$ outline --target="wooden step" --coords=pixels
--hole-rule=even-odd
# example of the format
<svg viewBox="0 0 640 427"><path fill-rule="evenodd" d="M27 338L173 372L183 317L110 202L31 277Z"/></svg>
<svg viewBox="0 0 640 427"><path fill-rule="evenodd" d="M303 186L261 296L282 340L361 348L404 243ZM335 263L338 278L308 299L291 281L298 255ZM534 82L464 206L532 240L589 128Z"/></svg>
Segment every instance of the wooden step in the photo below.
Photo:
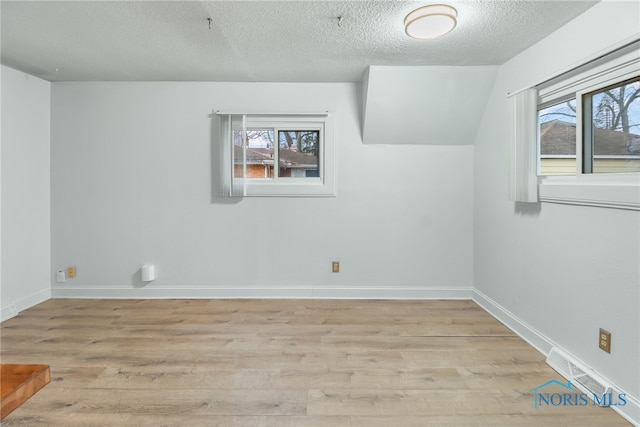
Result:
<svg viewBox="0 0 640 427"><path fill-rule="evenodd" d="M0 364L0 393L1 397L0 406L0 420L3 419L19 406L50 382L50 374L49 365L39 364Z"/></svg>

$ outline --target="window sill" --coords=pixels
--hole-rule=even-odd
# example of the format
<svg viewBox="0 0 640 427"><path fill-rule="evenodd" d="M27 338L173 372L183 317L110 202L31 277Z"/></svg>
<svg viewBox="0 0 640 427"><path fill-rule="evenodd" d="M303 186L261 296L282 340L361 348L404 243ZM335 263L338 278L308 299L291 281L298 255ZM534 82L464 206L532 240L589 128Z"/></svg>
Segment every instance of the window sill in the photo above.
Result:
<svg viewBox="0 0 640 427"><path fill-rule="evenodd" d="M269 181L263 182L258 181L256 182L247 183L244 196L251 197L336 197L334 183L332 177L326 177L323 183L319 178L313 182L301 182L281 183L275 184Z"/></svg>
<svg viewBox="0 0 640 427"><path fill-rule="evenodd" d="M602 207L640 211L640 174L632 173L628 174L610 174L594 175L543 177L539 178L539 200L543 202Z"/></svg>

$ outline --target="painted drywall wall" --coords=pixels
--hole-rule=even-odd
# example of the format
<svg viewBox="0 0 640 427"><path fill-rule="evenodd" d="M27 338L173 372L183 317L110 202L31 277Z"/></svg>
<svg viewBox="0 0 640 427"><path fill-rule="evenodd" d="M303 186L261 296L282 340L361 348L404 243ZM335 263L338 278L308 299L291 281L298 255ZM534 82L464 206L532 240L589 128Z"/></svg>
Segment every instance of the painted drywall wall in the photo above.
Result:
<svg viewBox="0 0 640 427"><path fill-rule="evenodd" d="M363 140L364 144L420 144L443 145L464 145L473 144L497 71L498 66L370 66L363 81L364 103Z"/></svg>
<svg viewBox="0 0 640 427"><path fill-rule="evenodd" d="M474 268L475 286L489 306L520 326L525 335L544 337L535 343L546 353L553 344L559 345L637 399L640 395L640 214L636 211L553 204L516 205L507 200L508 157L509 149L507 92L522 89L624 40L636 35L640 26L640 11L638 2L601 2L567 25L502 66L491 97L475 144L474 207ZM598 330L599 326L613 333L612 351L609 355L598 349Z"/></svg>
<svg viewBox="0 0 640 427"><path fill-rule="evenodd" d="M75 264L78 276L62 284L53 283L54 296L222 297L227 296L283 297L469 297L472 281L472 147L362 145L356 84L146 83L52 83L52 244L53 270ZM213 110L262 112L333 111L336 116L337 198L276 198L212 199L212 123L210 115ZM157 280L147 284L141 283L139 268L144 263L155 263ZM331 260L340 260L340 273L331 273Z"/></svg>
<svg viewBox="0 0 640 427"><path fill-rule="evenodd" d="M1 261L1 315L4 320L20 311L50 298L51 269L50 256L50 166L49 162L50 144L50 83L2 65L1 83L2 123L1 203L2 208Z"/></svg>

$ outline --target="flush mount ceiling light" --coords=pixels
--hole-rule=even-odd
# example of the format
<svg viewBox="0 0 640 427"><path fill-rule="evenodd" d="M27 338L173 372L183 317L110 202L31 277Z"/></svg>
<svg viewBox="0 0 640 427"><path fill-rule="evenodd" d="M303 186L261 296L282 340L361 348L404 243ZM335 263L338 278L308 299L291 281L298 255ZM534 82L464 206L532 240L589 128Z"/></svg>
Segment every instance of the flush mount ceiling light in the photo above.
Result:
<svg viewBox="0 0 640 427"><path fill-rule="evenodd" d="M444 4L434 4L421 7L408 14L405 19L405 31L408 36L418 39L432 39L446 34L455 28L457 21L457 12L455 8Z"/></svg>

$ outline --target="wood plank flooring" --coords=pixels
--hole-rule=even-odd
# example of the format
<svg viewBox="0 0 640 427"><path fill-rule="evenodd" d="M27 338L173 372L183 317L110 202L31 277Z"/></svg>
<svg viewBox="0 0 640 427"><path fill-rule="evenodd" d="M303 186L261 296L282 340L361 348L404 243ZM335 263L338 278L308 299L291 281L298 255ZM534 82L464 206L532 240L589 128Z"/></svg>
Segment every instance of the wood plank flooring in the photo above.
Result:
<svg viewBox="0 0 640 427"><path fill-rule="evenodd" d="M2 426L303 426L550 426L630 426L609 407L534 407L532 389L551 379L563 379L544 363L544 357L471 301L269 300L49 300L1 324L1 363L49 363L52 382L6 418Z"/></svg>

